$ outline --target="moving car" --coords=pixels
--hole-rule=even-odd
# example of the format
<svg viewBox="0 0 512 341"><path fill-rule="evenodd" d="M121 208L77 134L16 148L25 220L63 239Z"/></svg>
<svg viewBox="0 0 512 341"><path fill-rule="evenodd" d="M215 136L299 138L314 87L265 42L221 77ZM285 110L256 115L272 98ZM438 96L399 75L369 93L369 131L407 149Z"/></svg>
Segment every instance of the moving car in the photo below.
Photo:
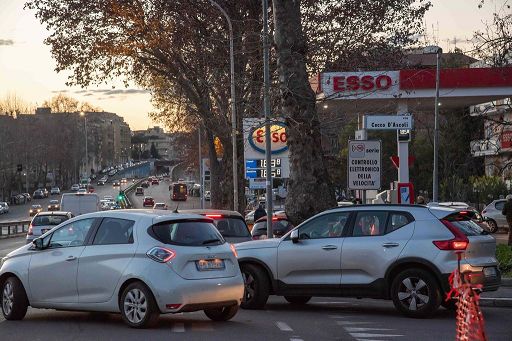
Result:
<svg viewBox="0 0 512 341"><path fill-rule="evenodd" d="M59 200L50 200L49 203L48 207L48 211L59 211L60 209L60 204Z"/></svg>
<svg viewBox="0 0 512 341"><path fill-rule="evenodd" d="M147 197L144 197L143 202L143 207L153 207L155 203L153 198L149 196L145 196Z"/></svg>
<svg viewBox="0 0 512 341"><path fill-rule="evenodd" d="M29 210L29 215L30 217L34 216L38 213L42 211L42 206L38 204L34 204L36 205L31 205L31 206Z"/></svg>
<svg viewBox="0 0 512 341"><path fill-rule="evenodd" d="M179 210L180 213L193 214L198 214L206 217L212 219L215 225L226 241L233 243L238 243L251 240L251 234L241 214L235 211L210 209L190 209L186 210Z"/></svg>
<svg viewBox="0 0 512 341"><path fill-rule="evenodd" d="M120 186L120 182L116 180L112 182L114 188L115 187L119 187Z"/></svg>
<svg viewBox="0 0 512 341"><path fill-rule="evenodd" d="M135 191L135 195L144 195L144 188L142 187L137 187Z"/></svg>
<svg viewBox="0 0 512 341"><path fill-rule="evenodd" d="M312 296L339 296L379 298L392 300L397 310L408 317L427 317L432 315L441 304L448 308L454 308L454 301L444 301L445 294L451 290L447 279L457 267L457 252L464 252L460 263L461 271L472 284L481 284L484 291L495 291L500 287L501 277L495 253L496 240L468 217L459 213L459 209L444 207L428 207L421 205L357 205L325 211L307 220L279 239L271 239L237 244L241 269L247 284L242 307L250 309L263 308L270 294L284 296L287 301L296 304L306 304Z"/></svg>
<svg viewBox="0 0 512 341"><path fill-rule="evenodd" d="M60 208L62 211L71 212L75 217L82 214L100 211L101 209L98 195L94 193L64 193L61 199Z"/></svg>
<svg viewBox="0 0 512 341"><path fill-rule="evenodd" d="M0 292L3 316L8 320L20 320L24 318L28 307L65 310L99 311L121 314L122 320L129 326L135 328L150 327L156 323L160 314L188 312L203 310L206 316L215 321L225 321L234 317L237 313L244 289L244 283L237 261L235 248L226 242L209 219L196 215L151 213L138 211L123 210L92 213L68 220L26 245L10 253L3 259L0 271Z"/></svg>
<svg viewBox="0 0 512 341"><path fill-rule="evenodd" d="M141 187L146 188L148 188L150 185L148 181L144 181L141 183Z"/></svg>
<svg viewBox="0 0 512 341"><path fill-rule="evenodd" d="M164 203L155 203L153 207L153 209L167 210L168 208L168 206Z"/></svg>
<svg viewBox="0 0 512 341"><path fill-rule="evenodd" d="M506 199L501 199L499 200L495 200L485 207L483 211L482 210L482 215L488 224L491 231L497 231L500 227L508 229L508 224L506 218L502 213Z"/></svg>
<svg viewBox="0 0 512 341"><path fill-rule="evenodd" d="M52 187L50 191L50 195L60 195L60 188L58 187Z"/></svg>
<svg viewBox="0 0 512 341"><path fill-rule="evenodd" d="M279 214L275 213L272 218L272 229L274 238L279 238L283 236L291 230L294 226L287 218L286 214ZM268 239L267 230L267 217L265 216L257 220L253 227L251 231L252 239L255 240Z"/></svg>
<svg viewBox="0 0 512 341"><path fill-rule="evenodd" d="M76 194L85 194L87 193L87 189L83 188L80 188L77 192Z"/></svg>
<svg viewBox="0 0 512 341"><path fill-rule="evenodd" d="M9 213L9 206L7 202L0 202L0 214L4 214Z"/></svg>
<svg viewBox="0 0 512 341"><path fill-rule="evenodd" d="M73 217L73 216L70 212L54 211L52 212L41 212L35 215L30 224L28 232L26 238L26 244L31 243L34 239L39 237L43 234L50 230L54 227L67 220Z"/></svg>
<svg viewBox="0 0 512 341"><path fill-rule="evenodd" d="M99 181L98 179L97 185L100 186L104 186L106 182L105 180L100 179Z"/></svg>
<svg viewBox="0 0 512 341"><path fill-rule="evenodd" d="M151 182L152 185L158 185L159 183L159 181L156 177L152 179Z"/></svg>
<svg viewBox="0 0 512 341"><path fill-rule="evenodd" d="M38 190L35 190L32 197L35 199L44 199L45 197L44 191L40 189L36 189Z"/></svg>
<svg viewBox="0 0 512 341"><path fill-rule="evenodd" d="M126 184L127 183L127 179L126 178L122 178L120 181L121 184Z"/></svg>
<svg viewBox="0 0 512 341"><path fill-rule="evenodd" d="M71 191L75 191L75 192L79 190L80 189L80 185L78 184L73 184L71 187Z"/></svg>
<svg viewBox="0 0 512 341"><path fill-rule="evenodd" d="M22 193L23 196L25 196L27 202L31 201L32 199L31 195L28 193Z"/></svg>

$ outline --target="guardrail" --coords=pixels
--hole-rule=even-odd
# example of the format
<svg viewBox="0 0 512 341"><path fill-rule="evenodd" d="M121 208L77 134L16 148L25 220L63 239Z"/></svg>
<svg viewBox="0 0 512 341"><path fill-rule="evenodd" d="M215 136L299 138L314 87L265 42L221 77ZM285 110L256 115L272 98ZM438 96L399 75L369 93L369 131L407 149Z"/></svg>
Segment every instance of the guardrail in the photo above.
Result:
<svg viewBox="0 0 512 341"><path fill-rule="evenodd" d="M31 222L30 220L25 220L21 221L5 222L0 223L0 238L4 237L17 235L21 234L26 233Z"/></svg>
<svg viewBox="0 0 512 341"><path fill-rule="evenodd" d="M127 208L131 208L132 206L128 196L129 192L130 192L141 184L147 178L140 178L135 182L126 187L123 191L125 195L124 196L126 203Z"/></svg>

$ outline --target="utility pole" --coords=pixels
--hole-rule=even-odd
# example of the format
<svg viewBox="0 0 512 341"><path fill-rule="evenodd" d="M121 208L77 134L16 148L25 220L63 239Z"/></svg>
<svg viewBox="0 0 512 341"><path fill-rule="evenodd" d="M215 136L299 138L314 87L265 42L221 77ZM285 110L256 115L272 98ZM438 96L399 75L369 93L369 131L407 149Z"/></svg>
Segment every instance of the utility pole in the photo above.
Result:
<svg viewBox="0 0 512 341"><path fill-rule="evenodd" d="M439 202L438 193L439 180L438 177L438 170L439 138L439 99L440 77L440 60L442 53L442 49L439 47L436 54L436 79L435 108L434 115L435 113L434 130L434 151L433 174L433 202Z"/></svg>
<svg viewBox="0 0 512 341"><path fill-rule="evenodd" d="M198 126L198 141L199 169L199 178L200 190L199 188L200 205L201 209L204 209L204 190L203 185L204 187L203 173L202 162L201 141L201 128L202 127Z"/></svg>
<svg viewBox="0 0 512 341"><path fill-rule="evenodd" d="M269 89L270 83L269 60L268 24L268 0L262 0L263 13L263 55L264 77L264 103L265 125L265 155L266 163L265 168L266 172L266 202L267 224L267 238L273 238L272 219L273 212L272 193L272 183L271 160L271 133L270 110Z"/></svg>

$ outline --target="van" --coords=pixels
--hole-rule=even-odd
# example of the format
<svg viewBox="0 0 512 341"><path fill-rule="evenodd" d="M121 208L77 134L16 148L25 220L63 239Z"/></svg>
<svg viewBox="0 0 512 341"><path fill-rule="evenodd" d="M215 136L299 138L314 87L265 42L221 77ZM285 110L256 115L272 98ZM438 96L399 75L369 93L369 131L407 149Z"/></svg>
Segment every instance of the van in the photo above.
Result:
<svg viewBox="0 0 512 341"><path fill-rule="evenodd" d="M60 207L61 211L71 212L75 217L82 214L100 211L100 201L98 195L95 193L84 193L86 194L78 193L66 193L62 195Z"/></svg>

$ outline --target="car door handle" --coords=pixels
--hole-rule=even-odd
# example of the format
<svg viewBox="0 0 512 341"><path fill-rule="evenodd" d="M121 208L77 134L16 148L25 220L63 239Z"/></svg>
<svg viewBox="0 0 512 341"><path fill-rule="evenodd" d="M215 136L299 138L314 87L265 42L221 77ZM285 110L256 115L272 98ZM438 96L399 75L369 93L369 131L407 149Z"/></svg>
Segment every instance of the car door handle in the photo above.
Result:
<svg viewBox="0 0 512 341"><path fill-rule="evenodd" d="M387 243L383 243L382 246L386 248L397 247L401 244L393 242L389 242Z"/></svg>
<svg viewBox="0 0 512 341"><path fill-rule="evenodd" d="M337 246L333 245L326 245L321 248L324 250L336 250L337 248Z"/></svg>
<svg viewBox="0 0 512 341"><path fill-rule="evenodd" d="M71 256L70 256L66 258L66 261L73 261L77 259L77 257Z"/></svg>

